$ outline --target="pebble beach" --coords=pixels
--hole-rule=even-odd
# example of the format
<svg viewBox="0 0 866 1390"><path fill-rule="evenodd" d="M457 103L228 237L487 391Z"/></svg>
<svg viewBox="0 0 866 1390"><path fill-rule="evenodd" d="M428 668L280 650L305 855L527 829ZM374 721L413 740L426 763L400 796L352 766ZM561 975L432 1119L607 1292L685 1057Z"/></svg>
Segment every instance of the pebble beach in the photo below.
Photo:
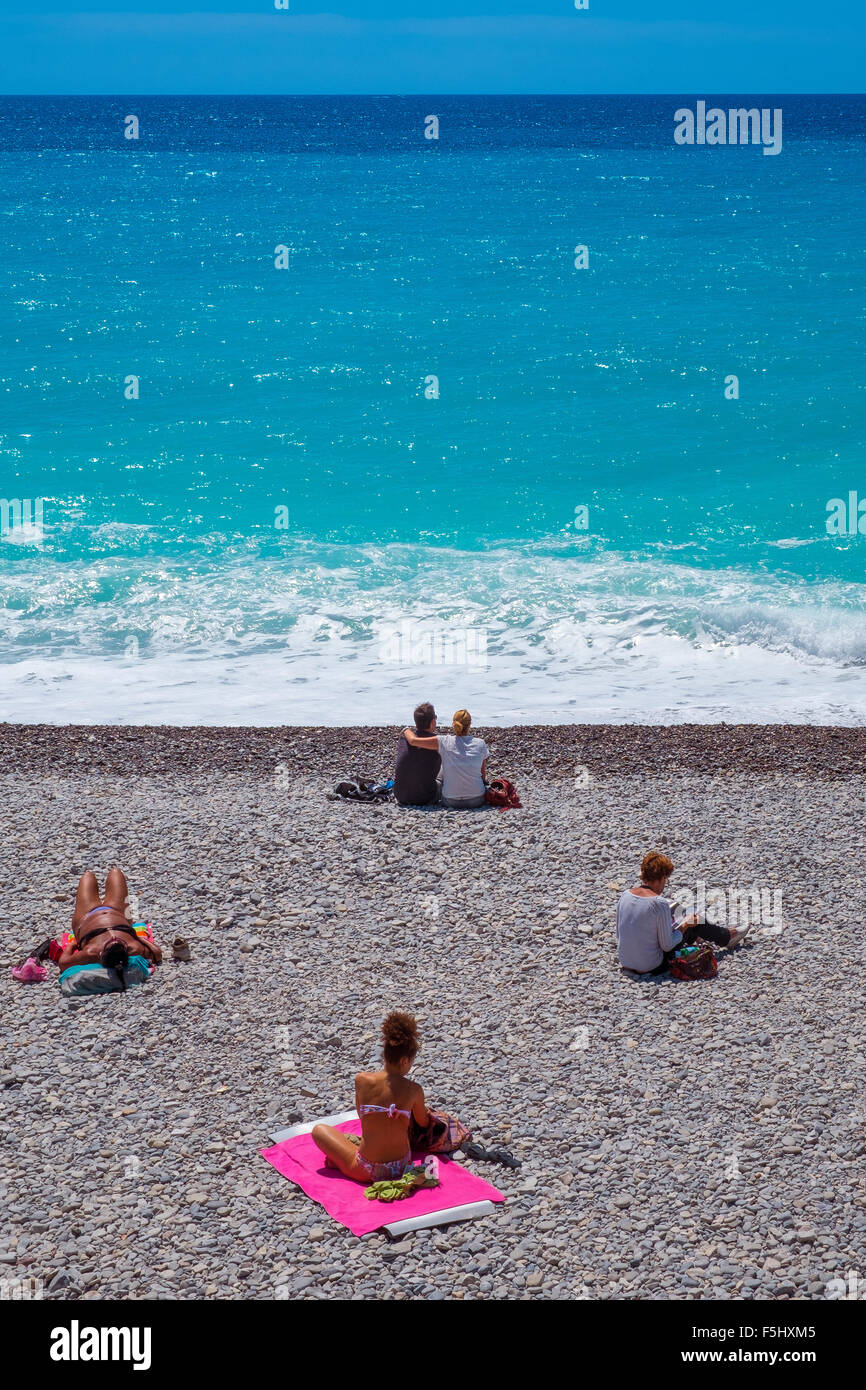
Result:
<svg viewBox="0 0 866 1390"><path fill-rule="evenodd" d="M479 728L491 747L491 770L516 782L522 810L465 812L331 801L332 784L348 774L391 775L396 728L101 728L0 725L2 816L6 860L0 916L2 1051L0 1058L0 1280L38 1280L47 1299L257 1299L821 1299L852 1270L866 1270L866 1026L862 1007L866 729L755 725ZM508 1200L484 1219L404 1236L355 1239L259 1157L274 1129L352 1107L353 1073L377 1062L379 1021L393 1007L415 1013L423 1042L414 1072L432 1103L460 1115L483 1145L503 1144L523 1162L518 1171L464 1158ZM650 847L675 860L674 888L698 884L781 893L782 915L757 925L710 982L640 981L621 972L615 957L614 907ZM150 984L125 994L71 1001L61 998L54 967L43 985L18 986L8 972L32 945L69 924L78 874L93 867L99 879L117 862L167 957ZM171 963L174 936L190 941L192 963Z"/></svg>

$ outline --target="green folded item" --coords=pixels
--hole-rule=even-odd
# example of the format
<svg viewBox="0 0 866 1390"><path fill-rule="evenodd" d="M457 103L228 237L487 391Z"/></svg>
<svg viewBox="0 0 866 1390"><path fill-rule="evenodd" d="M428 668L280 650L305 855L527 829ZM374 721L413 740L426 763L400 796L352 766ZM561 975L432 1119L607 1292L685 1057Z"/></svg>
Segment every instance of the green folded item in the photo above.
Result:
<svg viewBox="0 0 866 1390"><path fill-rule="evenodd" d="M439 1179L431 1169L433 1165L416 1164L409 1168L398 1178L378 1181L368 1185L365 1190L366 1199L388 1202L405 1199L416 1189L435 1187L439 1185Z"/></svg>

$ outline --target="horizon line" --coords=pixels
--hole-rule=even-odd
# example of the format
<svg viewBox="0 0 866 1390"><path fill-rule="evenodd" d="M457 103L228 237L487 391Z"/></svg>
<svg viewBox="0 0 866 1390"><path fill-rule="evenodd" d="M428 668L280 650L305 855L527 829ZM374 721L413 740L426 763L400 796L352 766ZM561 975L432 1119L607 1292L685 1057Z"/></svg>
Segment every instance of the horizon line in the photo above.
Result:
<svg viewBox="0 0 866 1390"><path fill-rule="evenodd" d="M406 100L432 97L442 99L482 98L486 97L524 99L567 99L587 97L653 97L664 98L676 96L747 96L746 92L686 92L682 89L677 91L653 92L466 92L455 93L439 92L376 93L364 92L320 92L316 93L252 92L82 92L68 93L56 92L0 93L0 99L127 99L131 97L161 99L296 99L301 100L336 99ZM866 98L866 92L765 92L751 94L781 98L800 97L833 97Z"/></svg>

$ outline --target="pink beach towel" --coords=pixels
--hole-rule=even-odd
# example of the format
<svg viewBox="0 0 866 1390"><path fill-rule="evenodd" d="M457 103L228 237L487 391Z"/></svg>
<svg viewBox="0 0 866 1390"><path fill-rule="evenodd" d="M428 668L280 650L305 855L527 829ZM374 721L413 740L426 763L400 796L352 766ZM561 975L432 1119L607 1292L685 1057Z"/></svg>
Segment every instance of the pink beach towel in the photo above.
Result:
<svg viewBox="0 0 866 1390"><path fill-rule="evenodd" d="M358 1237L378 1229L387 1223L437 1212L449 1208L481 1201L504 1202L505 1198L499 1191L452 1160L439 1158L440 1186L433 1188L416 1190L407 1199L386 1203L367 1199L363 1185L324 1165L324 1156L314 1143L310 1134L302 1134L261 1151L263 1157L285 1177L296 1184L334 1219L344 1225ZM361 1133L361 1121L356 1119L341 1123L335 1127L346 1133Z"/></svg>

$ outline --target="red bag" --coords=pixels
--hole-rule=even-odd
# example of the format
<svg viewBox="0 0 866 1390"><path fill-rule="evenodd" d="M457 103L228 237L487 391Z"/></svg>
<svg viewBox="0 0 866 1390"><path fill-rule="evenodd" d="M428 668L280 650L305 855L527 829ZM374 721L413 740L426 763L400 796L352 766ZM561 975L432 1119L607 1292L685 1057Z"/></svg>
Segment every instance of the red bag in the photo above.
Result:
<svg viewBox="0 0 866 1390"><path fill-rule="evenodd" d="M497 778L492 781L486 790L485 799L486 803L496 807L500 810L521 808L521 803L515 787L510 781L504 778Z"/></svg>
<svg viewBox="0 0 866 1390"><path fill-rule="evenodd" d="M691 949L687 952L677 951L671 961L670 974L672 978L681 980L712 979L718 974L718 968L715 956L710 943L702 943L695 949Z"/></svg>

